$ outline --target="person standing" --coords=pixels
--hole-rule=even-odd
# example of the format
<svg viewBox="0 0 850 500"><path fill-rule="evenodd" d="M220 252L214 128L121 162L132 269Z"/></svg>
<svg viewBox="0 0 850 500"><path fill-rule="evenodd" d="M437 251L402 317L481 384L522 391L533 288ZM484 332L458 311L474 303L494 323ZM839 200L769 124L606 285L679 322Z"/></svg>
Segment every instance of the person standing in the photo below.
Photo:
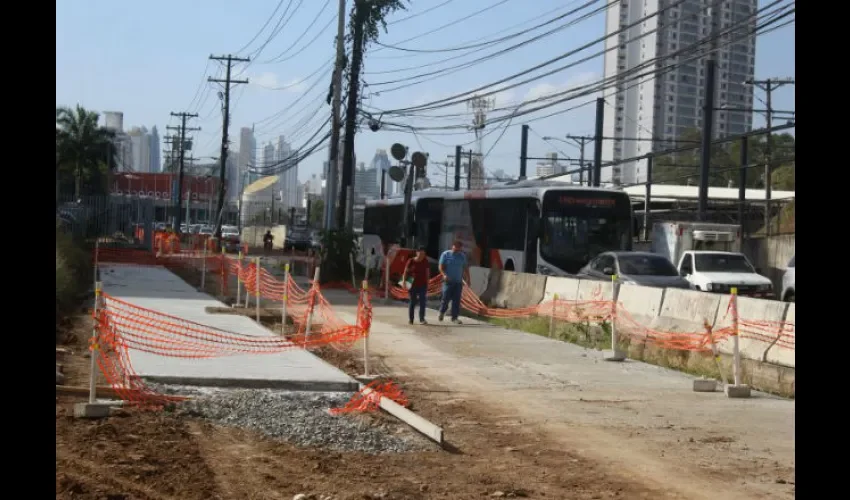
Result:
<svg viewBox="0 0 850 500"><path fill-rule="evenodd" d="M443 278L442 292L442 296L438 319L442 321L447 310L449 302L451 302L451 321L456 324L461 324L459 317L461 297L462 297L463 281L468 275L466 255L462 251L462 243L456 240L452 245L451 249L443 252L440 257L439 262L439 270Z"/></svg>
<svg viewBox="0 0 850 500"><path fill-rule="evenodd" d="M425 317L428 284L430 276L429 263L426 256L426 252L424 247L419 247L413 259L408 260L405 266L402 278L402 283L406 283L408 274L412 275L413 280L409 289L409 324L413 324L415 307L419 304L419 323L423 325L427 324Z"/></svg>

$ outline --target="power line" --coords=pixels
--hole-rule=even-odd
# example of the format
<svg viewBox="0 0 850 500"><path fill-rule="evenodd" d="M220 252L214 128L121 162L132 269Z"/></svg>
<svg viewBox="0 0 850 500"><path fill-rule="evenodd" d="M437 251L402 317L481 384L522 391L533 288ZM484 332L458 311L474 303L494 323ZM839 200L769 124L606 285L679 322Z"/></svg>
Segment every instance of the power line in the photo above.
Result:
<svg viewBox="0 0 850 500"><path fill-rule="evenodd" d="M296 39L292 44L276 56L259 63L261 64L268 64L277 62L281 62L281 59L300 42L327 9L331 0L326 0L321 8L313 19L307 26L303 32ZM311 42L304 46L291 57L294 57L303 52L317 38L314 38ZM332 17L326 26L319 33L319 34L323 33L334 19Z"/></svg>

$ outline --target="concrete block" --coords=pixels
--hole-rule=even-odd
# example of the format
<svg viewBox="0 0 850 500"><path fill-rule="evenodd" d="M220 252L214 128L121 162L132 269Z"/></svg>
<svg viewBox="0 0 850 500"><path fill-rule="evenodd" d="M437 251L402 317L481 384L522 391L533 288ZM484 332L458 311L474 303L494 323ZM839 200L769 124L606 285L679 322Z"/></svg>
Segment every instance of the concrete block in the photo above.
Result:
<svg viewBox="0 0 850 500"><path fill-rule="evenodd" d="M469 270L470 276L470 281L469 286L474 293L480 297L486 290L488 284L490 269L476 266L471 266Z"/></svg>
<svg viewBox="0 0 850 500"><path fill-rule="evenodd" d="M745 385L727 385L725 388L725 393L728 398L747 398L751 397L751 390L749 386Z"/></svg>
<svg viewBox="0 0 850 500"><path fill-rule="evenodd" d="M715 392L717 389L717 381L709 379L697 379L693 381L693 392Z"/></svg>
<svg viewBox="0 0 850 500"><path fill-rule="evenodd" d="M745 297L738 297L738 313L741 320L739 343L740 352L742 357L758 361L763 361L767 351L778 337L778 333L773 339L757 338L758 334L765 335L769 334L769 330L748 326L746 321L765 321L774 322L778 325L785 318L788 304L779 301ZM732 326L732 316L730 307L731 295L722 295L714 324L715 330ZM718 351L727 354L733 354L733 340L729 338L718 344Z"/></svg>
<svg viewBox="0 0 850 500"><path fill-rule="evenodd" d="M774 342L765 352L764 358L767 362L787 367L795 368L795 349ZM784 320L786 324L783 330L783 334L795 334L795 319L796 313L795 308L795 304L788 304ZM789 339L786 335L783 339L787 342Z"/></svg>
<svg viewBox="0 0 850 500"><path fill-rule="evenodd" d="M104 418L110 416L111 408L121 406L121 402L105 401L97 401L94 403L78 403L74 405L74 416L77 418Z"/></svg>
<svg viewBox="0 0 850 500"><path fill-rule="evenodd" d="M656 330L669 332L692 333L705 333L704 320L713 325L722 296L715 294L690 290L668 288L664 290L664 295L660 313L651 323L651 327Z"/></svg>
<svg viewBox="0 0 850 500"><path fill-rule="evenodd" d="M626 353L618 349L614 350L609 350L605 351L604 358L602 358L606 361L616 362L620 362L624 361L627 357Z"/></svg>
<svg viewBox="0 0 850 500"><path fill-rule="evenodd" d="M609 301L613 299L613 283L609 281L582 279L579 282L577 289L577 301Z"/></svg>
<svg viewBox="0 0 850 500"><path fill-rule="evenodd" d="M578 300L578 289L580 284L580 280L574 278L562 277L548 277L545 284L543 300L547 301L551 300L556 293L560 299L563 300L573 301Z"/></svg>
<svg viewBox="0 0 850 500"><path fill-rule="evenodd" d="M645 337L645 331L642 326L650 326L660 312L664 293L664 288L642 286L627 284L620 287L618 302L619 306L622 310L617 326L620 332L639 339Z"/></svg>
<svg viewBox="0 0 850 500"><path fill-rule="evenodd" d="M488 285L481 297L485 304L492 306L513 309L527 307L539 304L543 298L547 279L544 275L521 273L501 270L491 269L489 274Z"/></svg>

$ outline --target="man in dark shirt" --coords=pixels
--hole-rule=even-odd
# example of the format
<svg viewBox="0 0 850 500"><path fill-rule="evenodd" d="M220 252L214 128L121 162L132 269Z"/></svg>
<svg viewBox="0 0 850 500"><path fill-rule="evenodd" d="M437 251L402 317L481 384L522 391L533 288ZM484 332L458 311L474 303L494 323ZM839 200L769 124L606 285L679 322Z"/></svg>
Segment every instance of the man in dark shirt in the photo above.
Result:
<svg viewBox="0 0 850 500"><path fill-rule="evenodd" d="M409 289L409 324L413 324L414 320L414 312L417 302L419 306L419 323L423 325L427 324L425 317L427 293L429 277L429 264L424 247L419 247L414 258L409 260L406 264L402 279L402 283L406 283L410 274L413 279Z"/></svg>

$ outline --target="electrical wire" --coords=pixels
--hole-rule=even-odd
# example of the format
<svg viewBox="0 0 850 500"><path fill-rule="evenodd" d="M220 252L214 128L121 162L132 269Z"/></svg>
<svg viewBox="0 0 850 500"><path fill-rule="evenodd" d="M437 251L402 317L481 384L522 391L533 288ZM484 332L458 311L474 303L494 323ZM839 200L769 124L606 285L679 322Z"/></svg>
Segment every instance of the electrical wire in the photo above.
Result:
<svg viewBox="0 0 850 500"><path fill-rule="evenodd" d="M313 19L307 26L303 32L296 39L292 44L276 56L259 63L261 64L269 64L279 62L283 59L283 57L299 43L316 23L321 16L327 9L331 0L326 0L324 4ZM328 21L328 23L319 34L323 32L327 29L331 22L335 20L335 16ZM300 49L293 57L296 56L305 50L310 44ZM315 37L311 42L315 41Z"/></svg>
<svg viewBox="0 0 850 500"><path fill-rule="evenodd" d="M260 29L254 36L251 40L242 47L236 51L236 55L242 52L254 42L265 30L274 18L275 15L282 5L284 0L280 0L274 10L269 16L266 21Z"/></svg>

